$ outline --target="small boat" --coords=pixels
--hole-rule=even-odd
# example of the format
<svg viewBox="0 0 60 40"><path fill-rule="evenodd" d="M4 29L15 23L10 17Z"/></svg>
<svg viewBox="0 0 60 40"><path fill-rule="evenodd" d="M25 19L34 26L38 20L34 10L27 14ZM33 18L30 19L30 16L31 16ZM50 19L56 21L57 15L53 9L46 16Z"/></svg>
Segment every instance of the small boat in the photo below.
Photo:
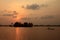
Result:
<svg viewBox="0 0 60 40"><path fill-rule="evenodd" d="M48 30L54 30L54 28L52 28L48 27Z"/></svg>

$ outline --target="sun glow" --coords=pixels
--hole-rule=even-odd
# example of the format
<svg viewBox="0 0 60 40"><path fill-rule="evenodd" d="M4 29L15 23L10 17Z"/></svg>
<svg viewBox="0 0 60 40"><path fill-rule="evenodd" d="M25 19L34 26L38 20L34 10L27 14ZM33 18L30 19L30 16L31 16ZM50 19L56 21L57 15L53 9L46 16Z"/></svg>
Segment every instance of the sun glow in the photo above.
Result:
<svg viewBox="0 0 60 40"><path fill-rule="evenodd" d="M21 6L20 3L14 2L12 3L10 3L8 10L16 11L18 14L19 15L14 15L13 18L14 22L19 21L17 22L21 21L21 19L25 17L27 14L26 15L27 11L27 10L22 8L22 4Z"/></svg>

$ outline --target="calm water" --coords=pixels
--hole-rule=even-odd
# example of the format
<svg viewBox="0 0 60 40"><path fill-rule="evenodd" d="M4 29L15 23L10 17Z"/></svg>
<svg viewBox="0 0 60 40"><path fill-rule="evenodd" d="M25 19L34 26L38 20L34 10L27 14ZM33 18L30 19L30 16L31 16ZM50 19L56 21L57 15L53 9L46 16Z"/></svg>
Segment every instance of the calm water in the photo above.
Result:
<svg viewBox="0 0 60 40"><path fill-rule="evenodd" d="M60 27L50 27L54 29L55 30L48 30L48 27L37 27L25 28L19 27L21 28L17 27L18 28L10 27L0 27L0 40L60 40Z"/></svg>

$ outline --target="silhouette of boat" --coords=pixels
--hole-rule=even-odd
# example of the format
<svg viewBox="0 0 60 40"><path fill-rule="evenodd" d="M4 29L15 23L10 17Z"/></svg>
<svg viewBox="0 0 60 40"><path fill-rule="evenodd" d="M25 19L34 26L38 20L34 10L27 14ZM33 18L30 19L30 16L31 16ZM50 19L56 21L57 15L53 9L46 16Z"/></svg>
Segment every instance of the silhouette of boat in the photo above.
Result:
<svg viewBox="0 0 60 40"><path fill-rule="evenodd" d="M48 30L54 30L54 28L52 28L48 27Z"/></svg>

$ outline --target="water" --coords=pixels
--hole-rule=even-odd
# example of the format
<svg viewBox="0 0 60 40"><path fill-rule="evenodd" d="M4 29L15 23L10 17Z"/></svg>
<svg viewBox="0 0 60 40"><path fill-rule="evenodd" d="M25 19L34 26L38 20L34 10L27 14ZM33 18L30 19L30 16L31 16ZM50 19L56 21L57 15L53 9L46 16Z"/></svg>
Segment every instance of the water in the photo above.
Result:
<svg viewBox="0 0 60 40"><path fill-rule="evenodd" d="M48 27L33 27L29 28L28 26L28 28L20 27L21 28L17 27L0 27L0 40L60 40L60 27L50 27L55 30L51 30L49 29L48 31Z"/></svg>

